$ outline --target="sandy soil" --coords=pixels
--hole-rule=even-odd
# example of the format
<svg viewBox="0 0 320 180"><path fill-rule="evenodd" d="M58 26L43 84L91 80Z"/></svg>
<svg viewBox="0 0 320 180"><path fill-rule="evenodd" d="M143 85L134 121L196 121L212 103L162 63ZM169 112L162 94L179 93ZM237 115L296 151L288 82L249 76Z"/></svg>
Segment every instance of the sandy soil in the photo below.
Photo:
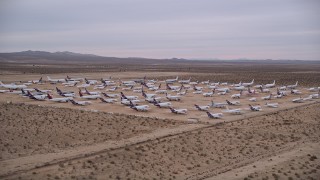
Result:
<svg viewBox="0 0 320 180"><path fill-rule="evenodd" d="M75 160L65 161L56 165L51 165L37 168L30 171L15 174L6 178L14 179L18 177L40 179L92 178L103 179L107 178L114 179L140 179L144 178L149 179L155 178L172 179L199 179L213 177L225 172L253 163L257 161L271 158L276 161L276 155L298 148L303 148L306 143L314 143L315 148L319 148L319 140L320 136L319 131L320 126L319 121L319 103L283 111L265 116L250 118L239 121L204 127L184 133L131 145ZM300 171L291 171L290 177L296 173L305 178L302 171L304 171L313 177L319 177L319 171L313 171L317 166L312 164L306 165L306 160L312 158L316 164L318 160L313 157L319 154L312 154L299 158L295 158L294 166L300 165L306 167ZM264 172L249 174L247 178L272 176L272 170L266 168ZM281 170L283 164L281 161L275 165ZM235 174L227 179L233 179L237 178L237 174ZM284 172L290 171L287 168Z"/></svg>

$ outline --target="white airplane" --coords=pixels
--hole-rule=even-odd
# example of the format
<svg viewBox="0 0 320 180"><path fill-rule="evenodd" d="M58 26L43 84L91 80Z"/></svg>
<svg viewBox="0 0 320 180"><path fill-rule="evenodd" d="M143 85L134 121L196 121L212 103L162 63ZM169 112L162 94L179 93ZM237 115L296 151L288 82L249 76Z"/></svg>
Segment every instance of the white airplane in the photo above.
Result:
<svg viewBox="0 0 320 180"><path fill-rule="evenodd" d="M176 94L179 96L183 96L187 94L188 90L183 91L183 92L180 90L181 91Z"/></svg>
<svg viewBox="0 0 320 180"><path fill-rule="evenodd" d="M202 94L204 92L201 90L196 90L198 91L194 91L193 94Z"/></svg>
<svg viewBox="0 0 320 180"><path fill-rule="evenodd" d="M67 80L70 81L80 81L80 82L84 80L83 78L72 78L67 75Z"/></svg>
<svg viewBox="0 0 320 180"><path fill-rule="evenodd" d="M167 90L156 90L155 93L158 94L163 94L167 93Z"/></svg>
<svg viewBox="0 0 320 180"><path fill-rule="evenodd" d="M303 103L304 101L304 99L300 97L300 98L293 99L292 102L297 103Z"/></svg>
<svg viewBox="0 0 320 180"><path fill-rule="evenodd" d="M70 100L71 103L75 105L85 106L88 105L93 104L89 101L76 101L72 99L73 100Z"/></svg>
<svg viewBox="0 0 320 180"><path fill-rule="evenodd" d="M249 83L242 83L242 86L249 87L253 85L254 83L254 79Z"/></svg>
<svg viewBox="0 0 320 180"><path fill-rule="evenodd" d="M272 94L271 94L268 96L261 97L262 100L271 100L272 96Z"/></svg>
<svg viewBox="0 0 320 180"><path fill-rule="evenodd" d="M313 94L309 95L312 96L313 99L319 99L320 90L318 94Z"/></svg>
<svg viewBox="0 0 320 180"><path fill-rule="evenodd" d="M225 108L227 104L228 103L216 103L212 101L211 100L211 104L209 104L210 107L217 108Z"/></svg>
<svg viewBox="0 0 320 180"><path fill-rule="evenodd" d="M115 98L120 96L117 94L109 94L102 92L102 96L103 95L106 97L111 98Z"/></svg>
<svg viewBox="0 0 320 180"><path fill-rule="evenodd" d="M221 95L226 95L228 93L225 91L221 91L223 92L219 92L216 94Z"/></svg>
<svg viewBox="0 0 320 180"><path fill-rule="evenodd" d="M240 99L241 96L243 92L242 89L239 94L235 94L231 95L231 98L236 99L234 98Z"/></svg>
<svg viewBox="0 0 320 180"><path fill-rule="evenodd" d="M85 93L89 95L99 95L101 93L97 91L97 92L90 91L92 92L88 91L85 87Z"/></svg>
<svg viewBox="0 0 320 180"><path fill-rule="evenodd" d="M85 83L77 86L79 88L83 88L90 87L90 84Z"/></svg>
<svg viewBox="0 0 320 180"><path fill-rule="evenodd" d="M272 88L275 87L275 79L274 82L270 84L266 84L264 87L268 88Z"/></svg>
<svg viewBox="0 0 320 180"><path fill-rule="evenodd" d="M147 105L138 105L140 106L134 105L130 100L130 108L131 108L137 111L146 111L150 110L150 107Z"/></svg>
<svg viewBox="0 0 320 180"><path fill-rule="evenodd" d="M256 102L258 100L254 97L252 98L250 98L249 101Z"/></svg>
<svg viewBox="0 0 320 180"><path fill-rule="evenodd" d="M234 90L241 91L246 89L246 87L244 86L237 86L233 88Z"/></svg>
<svg viewBox="0 0 320 180"><path fill-rule="evenodd" d="M200 111L208 111L210 107L211 106L200 106L196 104L194 105L196 108L197 109Z"/></svg>
<svg viewBox="0 0 320 180"><path fill-rule="evenodd" d="M130 100L122 98L121 99L121 104L128 106L132 105L131 104L131 103L135 105L136 105L141 101L139 100Z"/></svg>
<svg viewBox="0 0 320 180"><path fill-rule="evenodd" d="M68 97L75 97L75 93L70 91L63 91L65 92L61 91L57 86L56 89L57 93L61 96Z"/></svg>
<svg viewBox="0 0 320 180"><path fill-rule="evenodd" d="M98 84L100 85L95 85L93 89L97 89L101 90L106 88L108 86L105 84Z"/></svg>
<svg viewBox="0 0 320 180"><path fill-rule="evenodd" d="M68 102L73 99L72 97L58 98L54 98L48 93L47 92L47 96L50 102L51 101L64 103Z"/></svg>
<svg viewBox="0 0 320 180"><path fill-rule="evenodd" d="M228 84L228 82L223 82L219 84L222 86L227 86Z"/></svg>
<svg viewBox="0 0 320 180"><path fill-rule="evenodd" d="M101 97L99 94L93 95L83 95L81 91L79 89L79 94L81 98L86 99L97 99Z"/></svg>
<svg viewBox="0 0 320 180"><path fill-rule="evenodd" d="M207 86L210 82L210 80L206 80L208 81L202 81L201 84L206 84Z"/></svg>
<svg viewBox="0 0 320 180"><path fill-rule="evenodd" d="M36 89L34 90L40 93L48 93L53 91L51 90L41 90L37 88L33 88Z"/></svg>
<svg viewBox="0 0 320 180"><path fill-rule="evenodd" d="M189 84L191 79L191 77L187 80L179 80L178 82L182 84Z"/></svg>
<svg viewBox="0 0 320 180"><path fill-rule="evenodd" d="M220 82L214 82L209 84L212 86L219 86L220 84Z"/></svg>
<svg viewBox="0 0 320 180"><path fill-rule="evenodd" d="M53 84L59 83L63 83L67 81L64 79L51 79L48 75L47 77L48 81Z"/></svg>
<svg viewBox="0 0 320 180"><path fill-rule="evenodd" d="M181 96L171 96L170 94L166 94L166 98L170 101L180 101L181 100Z"/></svg>
<svg viewBox="0 0 320 180"><path fill-rule="evenodd" d="M138 96L126 96L122 93L124 92L122 92L120 93L122 98L124 99L131 100L137 100L138 98Z"/></svg>
<svg viewBox="0 0 320 180"><path fill-rule="evenodd" d="M64 86L69 87L74 87L79 83L74 82L76 83L72 82L70 83L63 83Z"/></svg>
<svg viewBox="0 0 320 180"><path fill-rule="evenodd" d="M28 83L37 84L43 84L43 82L42 77L38 80L34 80L28 81Z"/></svg>
<svg viewBox="0 0 320 180"><path fill-rule="evenodd" d="M10 92L10 90L0 90L0 93L3 93Z"/></svg>
<svg viewBox="0 0 320 180"><path fill-rule="evenodd" d="M168 84L172 84L177 81L178 81L178 76L174 79L168 79L164 81Z"/></svg>
<svg viewBox="0 0 320 180"><path fill-rule="evenodd" d="M171 102L156 102L155 100L154 105L160 108L170 108L172 106Z"/></svg>
<svg viewBox="0 0 320 180"><path fill-rule="evenodd" d="M255 85L254 88L259 89L264 86L262 85Z"/></svg>
<svg viewBox="0 0 320 180"><path fill-rule="evenodd" d="M156 97L152 98L145 98L145 102L146 101L150 103L159 102L161 101L161 97Z"/></svg>
<svg viewBox="0 0 320 180"><path fill-rule="evenodd" d="M228 92L226 93L230 92L230 89L228 88L218 88L214 90L217 90L215 91L222 92Z"/></svg>
<svg viewBox="0 0 320 180"><path fill-rule="evenodd" d="M106 103L113 103L117 102L117 99L111 98L105 99L100 97L99 99L103 102Z"/></svg>
<svg viewBox="0 0 320 180"><path fill-rule="evenodd" d="M253 111L261 111L262 110L261 106L253 106L249 104L250 110Z"/></svg>
<svg viewBox="0 0 320 180"><path fill-rule="evenodd" d="M240 80L240 83L231 85L231 86L235 87L242 86L242 82Z"/></svg>
<svg viewBox="0 0 320 180"><path fill-rule="evenodd" d="M111 87L105 91L113 92L117 90L118 88L118 86L115 86Z"/></svg>
<svg viewBox="0 0 320 180"><path fill-rule="evenodd" d="M298 90L291 89L291 94L299 95L303 93L302 92Z"/></svg>
<svg viewBox="0 0 320 180"><path fill-rule="evenodd" d="M218 119L222 118L223 114L224 113L211 113L208 111L206 111L207 114L209 118L214 119Z"/></svg>
<svg viewBox="0 0 320 180"><path fill-rule="evenodd" d="M286 90L287 88L287 86L283 86L279 87L279 90Z"/></svg>
<svg viewBox="0 0 320 180"><path fill-rule="evenodd" d="M226 100L227 104L230 105L240 105L240 102L238 101L232 101Z"/></svg>
<svg viewBox="0 0 320 180"><path fill-rule="evenodd" d="M260 87L261 93L270 93L270 90L268 89L266 89L262 87Z"/></svg>
<svg viewBox="0 0 320 180"><path fill-rule="evenodd" d="M277 108L278 108L278 105L280 104L276 103L268 103L268 101L265 105L266 107Z"/></svg>
<svg viewBox="0 0 320 180"><path fill-rule="evenodd" d="M166 84L167 88L167 90L175 90L180 91L178 90L182 89L183 85L179 86L171 86L168 84Z"/></svg>
<svg viewBox="0 0 320 180"><path fill-rule="evenodd" d="M193 89L196 91L202 91L203 87L195 86L194 84Z"/></svg>
<svg viewBox="0 0 320 180"><path fill-rule="evenodd" d="M320 90L320 87L313 87L306 89L311 92L315 92Z"/></svg>
<svg viewBox="0 0 320 180"><path fill-rule="evenodd" d="M214 89L210 92L203 93L203 96L206 97L212 97L215 91L215 89Z"/></svg>
<svg viewBox="0 0 320 180"><path fill-rule="evenodd" d="M170 108L171 112L177 114L186 114L187 113L187 109L175 109L171 107Z"/></svg>
<svg viewBox="0 0 320 180"><path fill-rule="evenodd" d="M142 90L142 96L146 98L155 98L156 94L149 94L145 93L143 89Z"/></svg>
<svg viewBox="0 0 320 180"><path fill-rule="evenodd" d="M288 85L287 88L291 89L295 89L298 85L298 81L296 81L296 84L292 85Z"/></svg>
<svg viewBox="0 0 320 180"><path fill-rule="evenodd" d="M26 88L28 87L26 85L22 85L10 84L3 84L0 80L0 87L3 87L9 89L15 89L13 90Z"/></svg>
<svg viewBox="0 0 320 180"><path fill-rule="evenodd" d="M28 92L28 97L31 99L42 101L44 101L47 97L47 96L43 94L35 95L31 94L30 91L26 91Z"/></svg>
<svg viewBox="0 0 320 180"><path fill-rule="evenodd" d="M84 79L86 83L86 84L93 85L97 84L99 82L96 80L89 80L85 78Z"/></svg>
<svg viewBox="0 0 320 180"><path fill-rule="evenodd" d="M235 115L240 115L244 113L240 110L242 109L230 109L228 108L230 107L226 106L227 110L222 111L228 113Z"/></svg>
<svg viewBox="0 0 320 180"><path fill-rule="evenodd" d="M307 97L302 99L305 101L312 101L314 99L312 95L310 95Z"/></svg>
<svg viewBox="0 0 320 180"><path fill-rule="evenodd" d="M161 88L161 84L158 85L160 86L156 86L148 88L148 89L152 91L156 91L160 89Z"/></svg>

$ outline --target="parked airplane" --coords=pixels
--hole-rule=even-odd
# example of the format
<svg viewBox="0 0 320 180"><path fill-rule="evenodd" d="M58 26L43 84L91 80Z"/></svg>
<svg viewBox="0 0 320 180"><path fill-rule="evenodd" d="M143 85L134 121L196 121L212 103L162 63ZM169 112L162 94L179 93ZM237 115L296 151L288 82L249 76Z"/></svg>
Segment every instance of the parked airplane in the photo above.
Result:
<svg viewBox="0 0 320 180"><path fill-rule="evenodd" d="M43 101L48 97L44 94L38 94L34 95L31 93L29 92L31 91L27 91L28 95L29 98L32 99L42 101Z"/></svg>
<svg viewBox="0 0 320 180"><path fill-rule="evenodd" d="M314 99L312 95L310 95L307 97L302 99L305 101L312 101Z"/></svg>
<svg viewBox="0 0 320 180"><path fill-rule="evenodd" d="M179 80L178 82L182 84L189 84L191 79L191 77L187 80Z"/></svg>
<svg viewBox="0 0 320 180"><path fill-rule="evenodd" d="M172 106L171 102L160 102L154 101L154 105L159 107L160 108L170 108Z"/></svg>
<svg viewBox="0 0 320 180"><path fill-rule="evenodd" d="M122 92L120 93L122 98L129 100L137 100L138 98L138 96L126 96L122 93L124 92Z"/></svg>
<svg viewBox="0 0 320 180"><path fill-rule="evenodd" d="M72 99L73 100L70 100L71 103L75 105L85 106L88 105L93 104L89 101L76 101Z"/></svg>
<svg viewBox="0 0 320 180"><path fill-rule="evenodd" d="M253 85L254 83L254 79L249 83L242 83L242 86L249 87Z"/></svg>
<svg viewBox="0 0 320 180"><path fill-rule="evenodd" d="M150 110L150 107L147 105L138 105L140 106L134 105L130 100L130 108L131 108L137 111L146 111Z"/></svg>
<svg viewBox="0 0 320 180"><path fill-rule="evenodd" d="M9 89L14 89L12 90L27 88L27 86L26 85L22 85L10 84L3 84L0 80L0 87L3 87Z"/></svg>
<svg viewBox="0 0 320 180"><path fill-rule="evenodd" d="M187 109L175 109L171 107L170 108L171 112L177 114L186 114L187 113Z"/></svg>
<svg viewBox="0 0 320 180"><path fill-rule="evenodd" d="M320 90L320 87L313 87L306 89L311 92L315 92Z"/></svg>
<svg viewBox="0 0 320 180"><path fill-rule="evenodd" d="M253 106L250 104L249 103L250 110L253 111L261 111L262 110L261 106Z"/></svg>
<svg viewBox="0 0 320 180"><path fill-rule="evenodd" d="M226 105L227 109L227 110L222 111L228 113L235 115L240 115L244 113L240 110L242 109L229 109L228 105L227 107Z"/></svg>
<svg viewBox="0 0 320 180"><path fill-rule="evenodd" d="M92 92L88 91L85 87L85 93L89 95L99 95L101 93L97 91L97 92L90 91Z"/></svg>
<svg viewBox="0 0 320 180"><path fill-rule="evenodd" d="M228 92L226 93L230 92L230 89L228 88L218 88L214 90L217 90L215 91L222 92Z"/></svg>
<svg viewBox="0 0 320 180"><path fill-rule="evenodd" d="M51 79L48 75L47 77L48 81L52 84L61 83L63 83L67 81L64 79Z"/></svg>
<svg viewBox="0 0 320 180"><path fill-rule="evenodd" d="M212 97L215 91L215 89L214 89L210 92L203 93L203 96L206 97Z"/></svg>
<svg viewBox="0 0 320 180"><path fill-rule="evenodd" d="M238 98L238 100L241 96L243 92L242 89L239 94L235 94L231 95L231 98L236 99L234 98Z"/></svg>
<svg viewBox="0 0 320 180"><path fill-rule="evenodd" d="M96 80L89 80L85 78L84 79L87 85L88 84L93 85L97 84L98 81Z"/></svg>
<svg viewBox="0 0 320 180"><path fill-rule="evenodd" d="M197 109L200 111L208 111L210 107L211 106L200 106L196 104L194 105L196 108Z"/></svg>
<svg viewBox="0 0 320 180"><path fill-rule="evenodd" d="M272 96L272 94L271 94L268 96L261 97L261 99L266 100L271 100Z"/></svg>
<svg viewBox="0 0 320 180"><path fill-rule="evenodd" d="M57 87L56 86L56 90L59 95L66 97L75 97L75 93L71 91L62 91Z"/></svg>
<svg viewBox="0 0 320 180"><path fill-rule="evenodd" d="M303 103L304 101L304 99L300 97L300 98L293 99L292 102L297 103Z"/></svg>
<svg viewBox="0 0 320 180"><path fill-rule="evenodd" d="M268 103L268 101L265 105L265 106L273 108L278 108L278 105L280 104L276 103Z"/></svg>
<svg viewBox="0 0 320 180"><path fill-rule="evenodd" d="M298 90L291 89L291 94L300 95L302 92Z"/></svg>
<svg viewBox="0 0 320 180"><path fill-rule="evenodd" d="M170 101L180 101L181 100L181 96L171 96L171 95L166 93L166 98Z"/></svg>
<svg viewBox="0 0 320 180"><path fill-rule="evenodd" d="M146 98L153 98L157 95L155 94L149 94L145 93L145 92L142 88L142 96Z"/></svg>
<svg viewBox="0 0 320 180"><path fill-rule="evenodd" d="M227 104L228 103L216 103L212 101L211 102L209 105L210 107L217 108L225 108Z"/></svg>
<svg viewBox="0 0 320 180"><path fill-rule="evenodd" d="M163 94L167 93L167 90L156 90L155 93L158 94Z"/></svg>
<svg viewBox="0 0 320 180"><path fill-rule="evenodd" d="M67 80L70 81L80 81L80 82L84 80L83 78L72 78L67 75Z"/></svg>
<svg viewBox="0 0 320 180"><path fill-rule="evenodd" d="M48 92L47 94L47 98L48 96L49 101L59 102L63 103L68 102L73 99L72 97L58 98L53 98Z"/></svg>
<svg viewBox="0 0 320 180"><path fill-rule="evenodd" d="M240 102L238 101L232 101L226 100L227 104L230 105L240 105Z"/></svg>
<svg viewBox="0 0 320 180"><path fill-rule="evenodd" d="M296 84L292 85L288 85L287 88L291 89L295 89L298 85L298 81L296 81Z"/></svg>
<svg viewBox="0 0 320 180"><path fill-rule="evenodd" d="M113 103L117 102L117 99L110 98L106 99L105 99L101 97L99 98L102 102L107 103Z"/></svg>
<svg viewBox="0 0 320 180"><path fill-rule="evenodd" d="M131 104L131 103L135 105L136 105L141 101L139 100L131 100L125 99L121 97L121 104L128 106L132 105Z"/></svg>
<svg viewBox="0 0 320 180"><path fill-rule="evenodd" d="M256 102L258 100L254 97L252 98L250 98L249 101Z"/></svg>
<svg viewBox="0 0 320 180"><path fill-rule="evenodd" d="M206 111L207 114L209 118L216 119L218 119L222 118L223 114L224 113L211 113L208 111Z"/></svg>
<svg viewBox="0 0 320 180"><path fill-rule="evenodd" d="M171 86L168 84L166 84L167 88L167 90L175 90L179 91L183 86L184 85L178 86Z"/></svg>
<svg viewBox="0 0 320 180"><path fill-rule="evenodd" d="M42 77L38 80L34 80L28 81L29 83L36 84L42 84L43 82Z"/></svg>
<svg viewBox="0 0 320 180"><path fill-rule="evenodd" d="M118 94L109 94L102 92L101 94L105 96L106 97L111 98L115 98L119 96Z"/></svg>
<svg viewBox="0 0 320 180"><path fill-rule="evenodd" d="M53 90L41 90L37 88L33 88L36 90L35 91L42 93L48 93L52 91Z"/></svg>
<svg viewBox="0 0 320 180"><path fill-rule="evenodd" d="M79 90L79 94L81 98L86 99L97 99L101 97L99 94L91 95L83 95L81 91L82 90Z"/></svg>
<svg viewBox="0 0 320 180"><path fill-rule="evenodd" d="M260 87L261 93L269 93L271 91L268 89L266 89L262 87Z"/></svg>
<svg viewBox="0 0 320 180"><path fill-rule="evenodd" d="M271 84L267 84L263 87L269 88L271 88L275 87L275 79L274 82Z"/></svg>
<svg viewBox="0 0 320 180"><path fill-rule="evenodd" d="M161 97L156 97L150 98L152 97L148 98L145 98L145 102L146 101L150 103L154 103L156 100L156 102L160 102L161 100L160 101Z"/></svg>
<svg viewBox="0 0 320 180"><path fill-rule="evenodd" d="M178 76L174 79L168 79L164 81L168 84L172 84L177 81L178 81Z"/></svg>
<svg viewBox="0 0 320 180"><path fill-rule="evenodd" d="M237 86L233 88L234 90L241 91L246 89L245 86Z"/></svg>

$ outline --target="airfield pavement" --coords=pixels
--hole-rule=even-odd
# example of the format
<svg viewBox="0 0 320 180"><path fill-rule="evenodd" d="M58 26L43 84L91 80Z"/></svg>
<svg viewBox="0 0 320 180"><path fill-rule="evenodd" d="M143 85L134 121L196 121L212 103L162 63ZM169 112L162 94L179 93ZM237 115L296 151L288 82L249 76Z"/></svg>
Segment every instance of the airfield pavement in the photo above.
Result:
<svg viewBox="0 0 320 180"><path fill-rule="evenodd" d="M1 156L0 163L0 179L143 179L296 179L317 179L320 175L320 143L320 124L319 99L302 103L292 103L291 100L300 96L291 94L281 99L273 99L267 102L279 102L279 108L268 108L263 106L266 101L260 98L268 94L262 93L255 95L258 101L253 103L247 100L251 97L245 95L238 100L242 105L229 108L243 108L245 113L241 115L229 115L225 113L222 119L209 119L204 112L199 111L194 108L193 104L206 105L211 101L220 102L230 99L230 95L239 92L235 91L223 96L203 97L202 94L195 94L191 91L178 102L172 102L174 108L185 108L189 110L187 115L174 115L167 109L160 109L152 105L150 112L137 112L118 103L114 104L104 104L97 100L92 100L92 105L82 107L74 106L70 103L58 103L46 101L36 101L13 94L0 94L0 118L1 122L0 139ZM103 73L71 73L67 75L74 77L86 77L90 79L97 79L110 77L125 79L139 78L145 76L161 80L178 75L185 79L189 77L200 80L204 80L214 74L182 72L117 72ZM47 75L33 74L10 73L2 72L0 79L4 82L24 81L37 79L42 75L45 80ZM310 94L305 88L317 85L318 72L302 72L305 81L297 88L302 91L302 98ZM278 80L283 84L293 84L296 80L285 75ZM253 112L248 109L248 103L262 106L263 111ZM215 78L221 77L221 81L230 81L232 72L225 75L217 73ZM54 89L56 85L46 84L44 85L31 85L42 89ZM67 74L49 74L52 78L65 77ZM75 87L64 87L58 84L61 89L77 91ZM123 92L129 95L138 95L141 100L142 95L131 92ZM211 108L210 112L222 112L217 108ZM257 84L267 82L255 78ZM234 83L238 83L238 75L234 74L235 79ZM197 119L197 123L192 122L187 119ZM271 78L277 77L270 72ZM93 87L89 87L88 91L93 91ZM252 79L242 79L247 82ZM141 104L150 104L145 101ZM276 92L274 87L271 92Z"/></svg>

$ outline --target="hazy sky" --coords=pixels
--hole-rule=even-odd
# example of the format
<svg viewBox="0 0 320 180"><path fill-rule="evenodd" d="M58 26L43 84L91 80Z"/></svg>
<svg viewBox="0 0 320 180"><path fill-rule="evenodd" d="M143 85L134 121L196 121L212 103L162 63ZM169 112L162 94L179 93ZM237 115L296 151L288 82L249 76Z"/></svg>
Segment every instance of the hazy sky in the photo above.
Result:
<svg viewBox="0 0 320 180"><path fill-rule="evenodd" d="M293 59L320 60L320 0L62 0L0 0L0 52L7 52L31 50L58 51L69 51L107 56L128 57L177 58L209 58L232 59L240 58L261 59Z"/></svg>

